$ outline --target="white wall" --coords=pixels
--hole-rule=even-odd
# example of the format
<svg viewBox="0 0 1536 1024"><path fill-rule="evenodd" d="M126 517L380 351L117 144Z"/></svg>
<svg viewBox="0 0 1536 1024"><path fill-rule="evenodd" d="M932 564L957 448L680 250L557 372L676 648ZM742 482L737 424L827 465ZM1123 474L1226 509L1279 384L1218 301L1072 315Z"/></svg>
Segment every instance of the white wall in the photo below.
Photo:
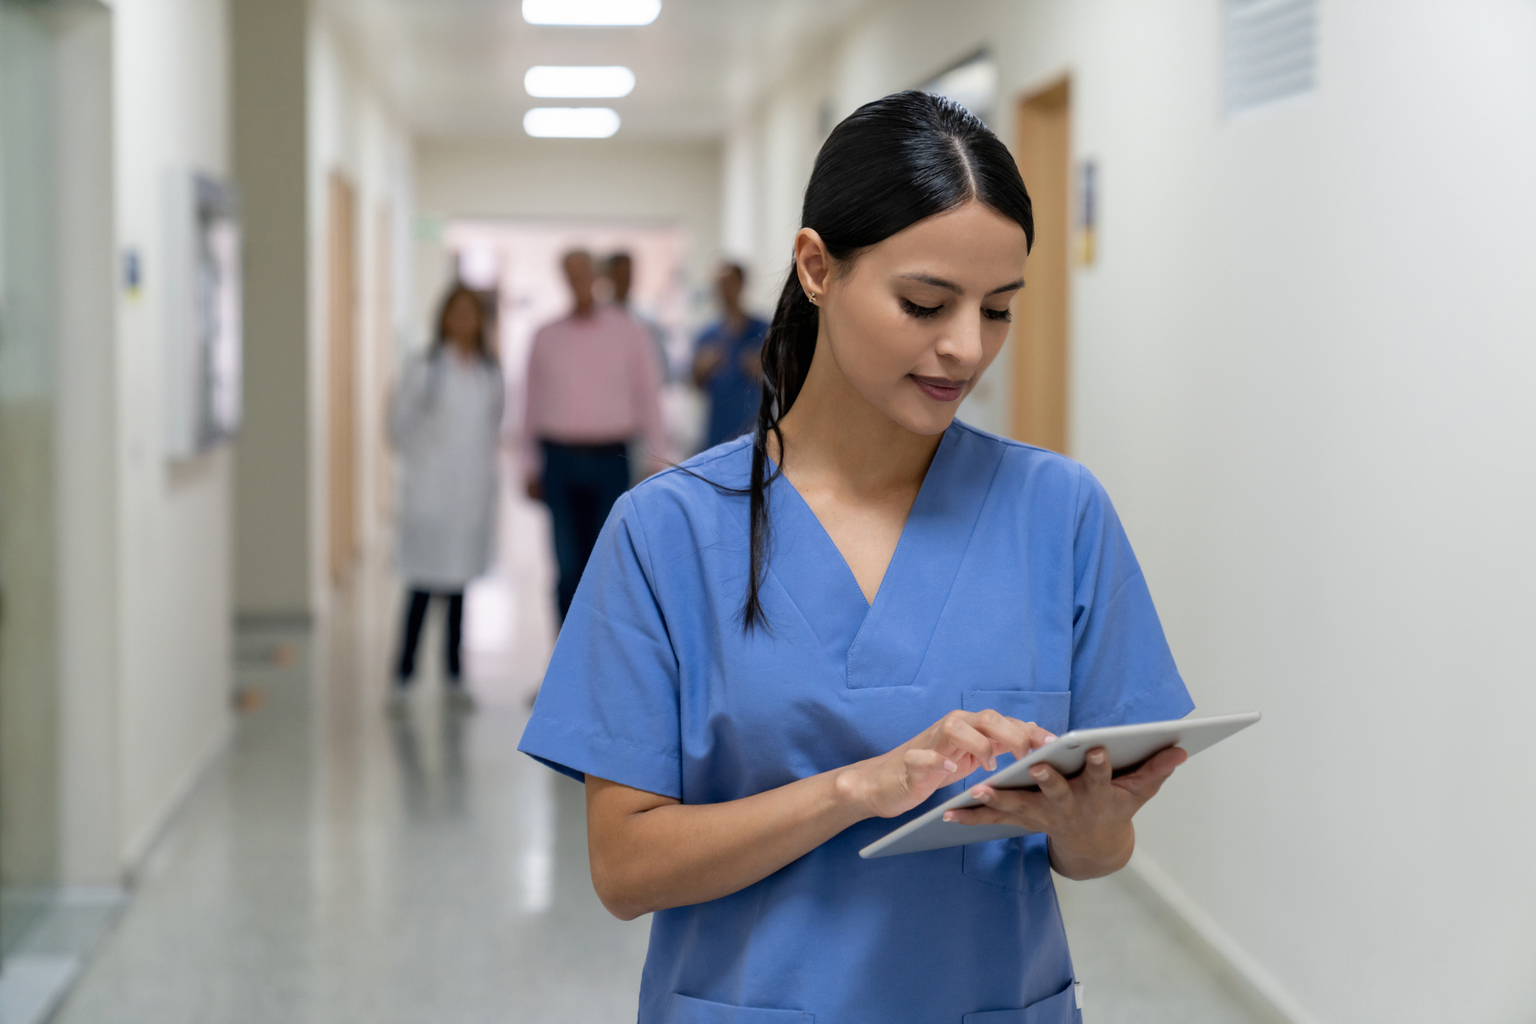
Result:
<svg viewBox="0 0 1536 1024"><path fill-rule="evenodd" d="M417 146L418 193L424 226L440 226L451 218L635 221L683 225L690 235L689 278L694 290L694 317L705 316L712 307L708 292L713 266L721 251L721 148L715 141L628 141L621 136L606 140L480 140L422 139ZM417 241L417 340L426 337L427 323L448 273L446 256L434 236Z"/></svg>
<svg viewBox="0 0 1536 1024"><path fill-rule="evenodd" d="M309 342L310 215L308 167L310 10L307 0L230 0L232 160L241 196L243 263L244 404L234 466L234 562L236 615L247 628L302 623L314 612L312 557L311 430L314 413L310 403Z"/></svg>
<svg viewBox="0 0 1536 1024"><path fill-rule="evenodd" d="M1074 75L1073 149L1099 161L1102 186L1099 264L1075 272L1072 389L1072 451L1103 479L1121 509L1201 714L1262 708L1263 725L1192 763L1139 819L1142 849L1312 1017L1331 1022L1531 1021L1536 1001L1536 756L1519 731L1536 710L1536 589L1536 460L1536 287L1536 6L1512 2L1322 1L1320 87L1314 97L1228 123L1218 117L1218 4L1190 0L997 3L883 3L849 34L826 72L836 112L915 82L984 43L1002 62L1004 138L1014 97L1066 70ZM781 89L757 109L755 128L771 145L808 107ZM758 202L772 236L793 189L764 153ZM788 241L764 236L756 249L773 254Z"/></svg>
<svg viewBox="0 0 1536 1024"><path fill-rule="evenodd" d="M171 464L163 457L163 294L162 177L168 168L185 167L222 175L228 172L228 105L227 26L225 0L117 0L113 5L115 200L119 246L135 246L143 255L145 285L138 299L120 293L117 316L119 525L117 538L120 627L118 726L121 852L128 865L137 860L230 729L230 454L225 447L190 462Z"/></svg>
<svg viewBox="0 0 1536 1024"><path fill-rule="evenodd" d="M79 280L61 281L73 255L66 228L92 218L70 216L77 209L102 205L100 187L89 197L79 195L82 174L61 182L60 168L74 167L69 142L84 89L70 90L58 19L47 8L0 5L0 57L5 83L0 89L0 326L0 585L8 599L0 623L0 837L0 885L54 885L59 875L61 825L63 684L70 648L59 635L72 601L59 567L71 551L71 485L78 477L69 413L75 410L76 377L64 372L58 336L66 332L57 296Z"/></svg>
<svg viewBox="0 0 1536 1024"><path fill-rule="evenodd" d="M312 553L314 607L326 608L330 591L326 530L329 493L327 476L329 259L328 216L328 176L338 171L353 185L356 197L357 366L358 539L366 549L385 538L391 484L384 446L384 402L411 317L409 227L414 217L414 159L410 135L349 44L349 40L316 9L311 21L308 67L309 84L310 362L311 397ZM380 233L387 235L387 245L380 246Z"/></svg>
<svg viewBox="0 0 1536 1024"><path fill-rule="evenodd" d="M59 881L66 885L116 884L121 880L123 843L120 833L119 657L122 622L118 556L119 521L118 374L114 191L113 137L112 20L106 9L68 4L52 13L56 81L51 90L58 118L57 294L69 300L57 304L58 407L57 412L58 574L59 726Z"/></svg>
<svg viewBox="0 0 1536 1024"><path fill-rule="evenodd" d="M762 186L758 176L759 155L756 136L750 119L743 118L731 126L722 143L720 162L720 189L721 193L720 238L722 255L746 263L754 260L758 234L756 199Z"/></svg>
<svg viewBox="0 0 1536 1024"><path fill-rule="evenodd" d="M774 308L793 260L793 238L799 227L804 188L822 140L817 130L817 110L823 87L818 78L797 76L764 110L758 150L764 199L755 244L755 261L761 272L755 275L752 293L766 309Z"/></svg>

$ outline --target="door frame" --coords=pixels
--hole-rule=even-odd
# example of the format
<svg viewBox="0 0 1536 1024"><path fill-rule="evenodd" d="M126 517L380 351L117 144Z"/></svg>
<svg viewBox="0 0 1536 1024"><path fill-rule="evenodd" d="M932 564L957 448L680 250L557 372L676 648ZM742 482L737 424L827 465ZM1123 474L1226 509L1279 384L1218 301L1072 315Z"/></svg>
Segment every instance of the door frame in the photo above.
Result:
<svg viewBox="0 0 1536 1024"><path fill-rule="evenodd" d="M1066 454L1069 447L1071 150L1071 80L1067 75L1021 97L1016 104L1014 154L1034 206L1035 238L1027 268L1027 285L1016 306L1010 384L1010 434L1018 440Z"/></svg>

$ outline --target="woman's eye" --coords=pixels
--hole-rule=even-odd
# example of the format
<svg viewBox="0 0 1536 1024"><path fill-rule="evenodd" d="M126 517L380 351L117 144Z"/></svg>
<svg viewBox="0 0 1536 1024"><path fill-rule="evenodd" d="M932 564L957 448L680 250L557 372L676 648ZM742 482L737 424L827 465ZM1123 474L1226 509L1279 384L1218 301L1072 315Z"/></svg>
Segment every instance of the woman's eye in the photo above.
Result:
<svg viewBox="0 0 1536 1024"><path fill-rule="evenodd" d="M983 315L990 320L1004 323L1011 322L1012 317L1010 308L1006 308L998 309L983 308Z"/></svg>
<svg viewBox="0 0 1536 1024"><path fill-rule="evenodd" d="M920 306L902 297L900 301L901 307L907 314L919 319L931 318L941 311L942 307L928 307Z"/></svg>

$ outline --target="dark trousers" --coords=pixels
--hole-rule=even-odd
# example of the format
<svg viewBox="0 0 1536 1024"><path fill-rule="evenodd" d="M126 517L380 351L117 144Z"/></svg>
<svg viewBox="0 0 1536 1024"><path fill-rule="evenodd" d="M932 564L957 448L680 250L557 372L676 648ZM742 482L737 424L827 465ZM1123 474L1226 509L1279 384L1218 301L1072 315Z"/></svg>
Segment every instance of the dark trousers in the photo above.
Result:
<svg viewBox="0 0 1536 1024"><path fill-rule="evenodd" d="M400 686L407 685L415 671L417 650L427 610L433 594L429 591L414 589L410 592L403 628L397 675ZM460 591L439 595L447 598L448 605L445 638L445 666L450 685L460 685L463 606L464 594Z"/></svg>
<svg viewBox="0 0 1536 1024"><path fill-rule="evenodd" d="M596 445L571 445L542 441L544 458L543 497L551 513L555 554L559 569L558 606L562 623L570 607L581 576L595 546L598 535L614 504L629 486L630 474L627 445L623 443Z"/></svg>

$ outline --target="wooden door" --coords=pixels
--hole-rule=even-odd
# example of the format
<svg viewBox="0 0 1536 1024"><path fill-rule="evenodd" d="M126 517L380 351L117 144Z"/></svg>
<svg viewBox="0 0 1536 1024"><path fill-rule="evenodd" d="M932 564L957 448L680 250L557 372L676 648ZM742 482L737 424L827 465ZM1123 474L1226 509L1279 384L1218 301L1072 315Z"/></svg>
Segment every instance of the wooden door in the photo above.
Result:
<svg viewBox="0 0 1536 1024"><path fill-rule="evenodd" d="M1067 451L1068 396L1070 167L1070 83L1066 78L1019 101L1015 155L1033 203L1036 234L1026 273L1027 285L1017 304L1012 357L1012 435L1017 439L1063 453Z"/></svg>
<svg viewBox="0 0 1536 1024"><path fill-rule="evenodd" d="M379 429L373 431L367 442L374 447L374 514L380 523L389 521L394 512L395 478L392 452L384 442L387 435L388 404L395 385L399 358L394 322L393 279L394 257L392 212L388 203L380 203L375 212L373 267L373 331L371 363L373 367L373 392L370 398L378 418Z"/></svg>
<svg viewBox="0 0 1536 1024"><path fill-rule="evenodd" d="M329 178L328 199L328 446L328 527L329 567L333 584L345 580L357 554L357 362L356 201L354 188L343 175L333 172Z"/></svg>

